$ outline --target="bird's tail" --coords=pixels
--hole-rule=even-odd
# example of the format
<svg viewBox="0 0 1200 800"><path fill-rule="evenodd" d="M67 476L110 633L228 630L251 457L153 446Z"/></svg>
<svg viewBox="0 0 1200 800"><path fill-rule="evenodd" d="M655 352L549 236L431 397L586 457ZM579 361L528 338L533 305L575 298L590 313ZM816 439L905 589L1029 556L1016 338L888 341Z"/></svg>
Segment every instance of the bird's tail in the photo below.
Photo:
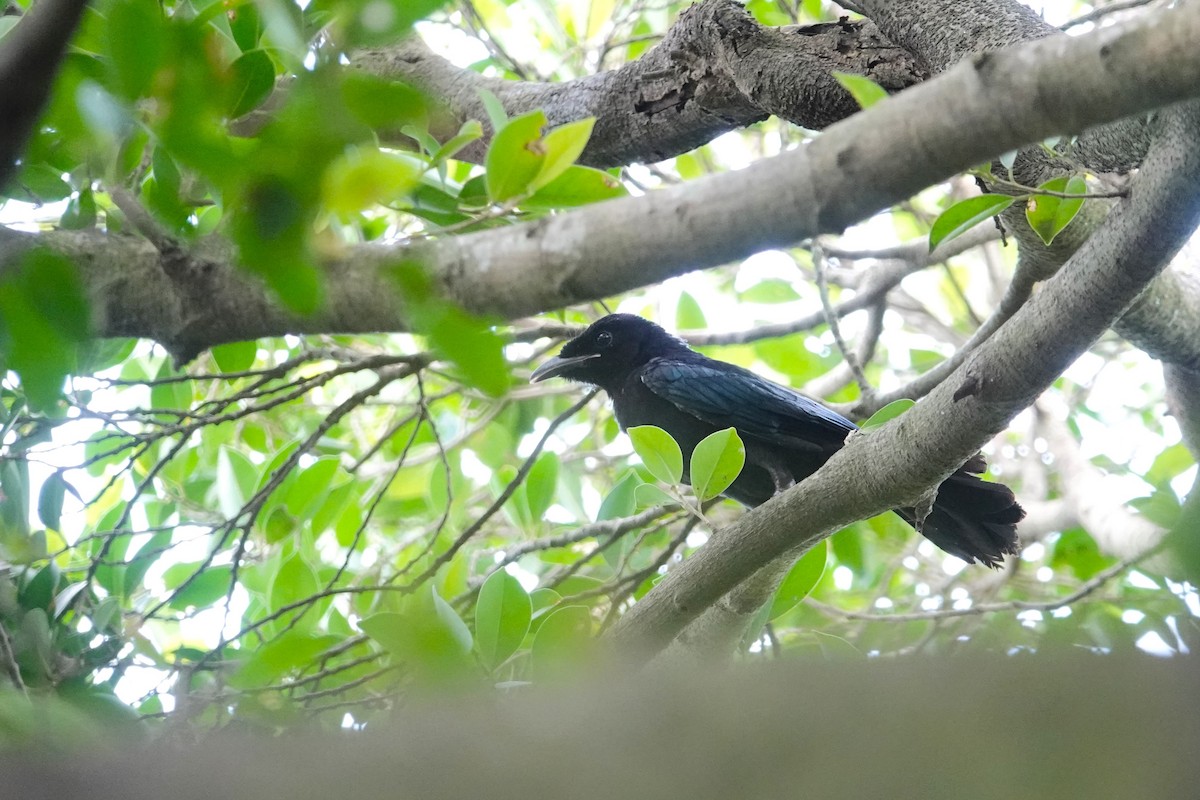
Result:
<svg viewBox="0 0 1200 800"><path fill-rule="evenodd" d="M1005 555L1019 552L1016 525L1025 515L1024 509L1018 504L1012 491L1005 485L980 479L975 473L982 472L985 466L982 457L976 456L940 485L934 507L919 527L916 523L915 512L913 508L897 509L897 513L941 549L970 563L977 561L990 567L999 567Z"/></svg>

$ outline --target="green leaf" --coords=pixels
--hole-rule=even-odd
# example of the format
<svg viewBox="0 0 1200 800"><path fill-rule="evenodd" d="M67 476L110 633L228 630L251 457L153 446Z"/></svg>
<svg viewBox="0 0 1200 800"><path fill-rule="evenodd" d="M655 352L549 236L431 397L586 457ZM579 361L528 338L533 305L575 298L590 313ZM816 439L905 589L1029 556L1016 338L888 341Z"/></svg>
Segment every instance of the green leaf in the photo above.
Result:
<svg viewBox="0 0 1200 800"><path fill-rule="evenodd" d="M275 84L275 65L264 50L256 49L245 52L231 64L232 84L230 92L229 117L235 119L256 108L270 96Z"/></svg>
<svg viewBox="0 0 1200 800"><path fill-rule="evenodd" d="M642 483L636 486L634 495L637 508L642 509L666 505L677 505L678 501L656 484Z"/></svg>
<svg viewBox="0 0 1200 800"><path fill-rule="evenodd" d="M432 587L428 586L416 592L403 613L384 612L377 613L360 621L359 626L362 631L377 641L392 655L417 667L425 678L452 677L468 665L466 657L472 646L472 638L466 625Z"/></svg>
<svg viewBox="0 0 1200 800"><path fill-rule="evenodd" d="M791 283L785 280L776 278L771 278L760 281L739 293L739 297L746 302L770 304L796 301L800 297Z"/></svg>
<svg viewBox="0 0 1200 800"><path fill-rule="evenodd" d="M728 488L741 472L745 462L745 446L734 428L728 428L706 436L696 447L691 458L689 471L692 487L700 500L707 500L720 494Z"/></svg>
<svg viewBox="0 0 1200 800"><path fill-rule="evenodd" d="M509 117L503 104L497 96L486 88L478 88L477 91L493 131L499 131L508 123Z"/></svg>
<svg viewBox="0 0 1200 800"><path fill-rule="evenodd" d="M191 607L202 609L210 606L227 595L232 575L232 568L228 565L209 565L203 568L203 562L174 564L164 572L163 581L169 590L181 585L199 569L204 568L182 590L173 596L168 604L170 608L183 611Z"/></svg>
<svg viewBox="0 0 1200 800"><path fill-rule="evenodd" d="M359 147L351 150L333 162L325 173L322 194L326 206L344 219L359 212L380 204L386 205L406 196L416 185L424 168L422 164L409 157L385 152L373 147Z"/></svg>
<svg viewBox="0 0 1200 800"><path fill-rule="evenodd" d="M540 520L553 502L556 492L559 469L559 459L556 454L549 452L543 452L532 467L525 481L525 487L530 515L535 520Z"/></svg>
<svg viewBox="0 0 1200 800"><path fill-rule="evenodd" d="M440 146L431 158L431 162L436 164L453 157L466 146L472 142L482 137L483 131L481 123L476 120L467 120L461 127L458 133L444 144Z"/></svg>
<svg viewBox="0 0 1200 800"><path fill-rule="evenodd" d="M219 510L227 518L232 518L240 513L246 502L254 493L255 487L259 479L258 469L245 454L226 446L222 446L217 455L216 477L214 487Z"/></svg>
<svg viewBox="0 0 1200 800"><path fill-rule="evenodd" d="M256 341L242 341L229 343L216 346L211 349L211 354L219 369L224 373L233 373L244 372L252 367L256 358L258 347Z"/></svg>
<svg viewBox="0 0 1200 800"><path fill-rule="evenodd" d="M64 229L79 230L94 227L97 217L97 208L93 193L90 188L85 188L69 200L66 208L60 220L60 224Z"/></svg>
<svg viewBox="0 0 1200 800"><path fill-rule="evenodd" d="M108 45L110 62L115 72L117 89L127 98L137 98L148 92L158 69L167 56L167 44L169 40L162 10L154 0L123 0L108 7L106 40Z"/></svg>
<svg viewBox="0 0 1200 800"><path fill-rule="evenodd" d="M556 609L541 623L532 645L535 678L539 679L570 673L587 661L592 647L592 621L590 609L581 605L571 605Z"/></svg>
<svg viewBox="0 0 1200 800"><path fill-rule="evenodd" d="M770 619L774 619L785 613L794 607L808 595L820 580L826 568L828 546L826 540L822 540L795 562L778 587L771 605Z"/></svg>
<svg viewBox="0 0 1200 800"><path fill-rule="evenodd" d="M392 274L400 286L415 331L427 337L434 350L457 365L467 382L494 396L502 395L508 390L511 378L503 350L505 342L485 321L471 315L435 294L430 279L421 265L411 262L399 264Z"/></svg>
<svg viewBox="0 0 1200 800"><path fill-rule="evenodd" d="M579 159L590 137L596 120L593 116L559 126L546 133L542 140L544 158L540 171L530 184L530 190L534 191L549 184L560 176Z"/></svg>
<svg viewBox="0 0 1200 800"><path fill-rule="evenodd" d="M691 294L685 291L680 293L676 311L676 328L686 330L700 330L707 327L705 316L699 304Z"/></svg>
<svg viewBox="0 0 1200 800"><path fill-rule="evenodd" d="M340 637L327 635L315 636L293 628L262 646L250 651L248 658L230 677L230 686L237 689L245 689L263 687L276 683L283 676L292 671L309 665L323 652L341 641Z"/></svg>
<svg viewBox="0 0 1200 800"><path fill-rule="evenodd" d="M1112 564L1113 560L1102 555L1093 538L1081 528L1076 527L1063 531L1054 543L1052 554L1049 564L1054 570L1071 570L1078 579L1086 581Z"/></svg>
<svg viewBox="0 0 1200 800"><path fill-rule="evenodd" d="M628 195L627 191L618 180L606 172L592 168L574 165L521 202L522 208L537 209L552 209L576 207Z"/></svg>
<svg viewBox="0 0 1200 800"><path fill-rule="evenodd" d="M683 469L682 453L677 443L667 432L655 426L636 426L627 430L636 452L649 471L659 480L672 485L677 484L681 481Z"/></svg>
<svg viewBox="0 0 1200 800"><path fill-rule="evenodd" d="M296 517L302 519L307 519L324 500L328 493L340 466L338 458L334 456L326 456L318 459L300 472L288 491L285 501L285 508Z"/></svg>
<svg viewBox="0 0 1200 800"><path fill-rule="evenodd" d="M1186 445L1181 442L1168 447L1158 455L1145 475L1145 480L1152 485L1158 487L1162 486L1196 463Z"/></svg>
<svg viewBox="0 0 1200 800"><path fill-rule="evenodd" d="M146 574L155 563L170 552L168 548L172 542L173 534L172 530L164 530L155 534L139 549L135 555L128 559L125 568L123 582L123 594L126 598L131 597L142 587L142 582Z"/></svg>
<svg viewBox="0 0 1200 800"><path fill-rule="evenodd" d="M1181 510L1180 503L1172 490L1168 487L1164 489L1155 489L1149 497L1136 498L1130 501L1129 505L1135 508L1140 514L1153 523L1163 528L1172 528L1179 521Z"/></svg>
<svg viewBox="0 0 1200 800"><path fill-rule="evenodd" d="M475 645L483 661L489 668L494 669L512 655L520 646L530 626L532 608L529 596L516 578L501 569L489 576L480 589L475 610Z"/></svg>
<svg viewBox="0 0 1200 800"><path fill-rule="evenodd" d="M263 31L262 19L256 4L253 0L248 0L235 6L226 12L232 34L236 43L241 51L245 52L256 48Z"/></svg>
<svg viewBox="0 0 1200 800"><path fill-rule="evenodd" d="M634 512L635 506L635 494L638 486L644 484L634 470L628 470L613 488L602 502L596 518L597 522L630 516Z"/></svg>
<svg viewBox="0 0 1200 800"><path fill-rule="evenodd" d="M22 587L18 596L18 601L23 609L48 609L57 591L61 576L61 571L56 562L51 561L37 571L31 579Z"/></svg>
<svg viewBox="0 0 1200 800"><path fill-rule="evenodd" d="M0 187L9 196L22 201L37 204L45 203L63 199L71 195L72 191L71 185L63 179L63 170L43 163L28 163L21 168L15 179L6 186Z"/></svg>
<svg viewBox="0 0 1200 800"><path fill-rule="evenodd" d="M39 493L38 508L38 515L43 524L49 529L58 530L66 491L69 487L61 472L55 471L43 483Z"/></svg>
<svg viewBox="0 0 1200 800"><path fill-rule="evenodd" d="M929 246L931 251L944 242L957 237L976 225L997 215L1013 204L1015 198L1004 195L986 194L981 196L969 198L954 204L939 215L935 220L930 231Z"/></svg>
<svg viewBox="0 0 1200 800"><path fill-rule="evenodd" d="M44 410L53 406L60 396L63 379L75 367L76 343L86 340L90 330L90 309L75 265L62 256L37 248L24 255L0 279L0 361L19 374L30 405L36 410Z"/></svg>
<svg viewBox="0 0 1200 800"><path fill-rule="evenodd" d="M335 30L339 31L338 41L342 48L350 49L356 46L371 46L388 44L402 37L413 24L445 5L446 0L318 0L312 4L312 10L328 12L336 21Z"/></svg>
<svg viewBox="0 0 1200 800"><path fill-rule="evenodd" d="M547 123L544 112L539 109L511 120L495 134L489 146L485 161L488 196L493 203L501 203L529 193L532 184L542 170L546 157L545 145L542 141L542 130Z"/></svg>
<svg viewBox="0 0 1200 800"><path fill-rule="evenodd" d="M405 124L421 119L427 114L427 104L425 96L418 90L404 83L385 79L359 72L349 72L342 77L341 86L342 101L352 114L372 129L398 128Z"/></svg>
<svg viewBox="0 0 1200 800"><path fill-rule="evenodd" d="M858 526L850 526L837 532L828 540L835 556L839 563L850 568L855 575L862 575L866 564L861 532Z"/></svg>
<svg viewBox="0 0 1200 800"><path fill-rule="evenodd" d="M836 71L832 71L832 75L851 95L861 108L865 109L886 98L888 94L886 90L874 81L864 76Z"/></svg>
<svg viewBox="0 0 1200 800"><path fill-rule="evenodd" d="M260 176L245 190L231 218L231 235L238 247L241 263L251 271L263 277L288 308L302 314L312 313L321 305L323 289L309 239L316 207L308 202L309 189L296 181L277 176Z"/></svg>
<svg viewBox="0 0 1200 800"><path fill-rule="evenodd" d="M873 428L879 427L902 414L910 408L915 405L914 400L903 398L892 402L877 411L866 421L861 426L861 430L867 430Z"/></svg>
<svg viewBox="0 0 1200 800"><path fill-rule="evenodd" d="M315 571L309 563L297 553L283 561L271 584L270 595L270 604L272 609L278 609L310 598L319 591L319 582Z"/></svg>
<svg viewBox="0 0 1200 800"><path fill-rule="evenodd" d="M1029 224L1047 246L1051 244L1056 237L1074 219L1084 202L1083 198L1062 198L1046 195L1033 195L1026 200L1026 217ZM1039 188L1044 190L1068 194L1084 194L1087 190L1086 182L1079 176L1060 176L1043 183Z"/></svg>

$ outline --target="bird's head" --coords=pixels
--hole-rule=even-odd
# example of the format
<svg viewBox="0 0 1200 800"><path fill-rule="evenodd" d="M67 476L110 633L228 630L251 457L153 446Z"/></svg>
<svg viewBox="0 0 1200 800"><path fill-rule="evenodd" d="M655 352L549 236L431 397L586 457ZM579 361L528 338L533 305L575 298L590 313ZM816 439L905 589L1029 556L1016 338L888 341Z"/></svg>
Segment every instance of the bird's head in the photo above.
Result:
<svg viewBox="0 0 1200 800"><path fill-rule="evenodd" d="M690 349L686 344L649 320L631 314L612 314L595 322L582 333L565 344L558 355L543 363L531 374L531 382L538 382L553 377L560 377L597 386L610 392L624 383L632 371L644 365L652 358Z"/></svg>

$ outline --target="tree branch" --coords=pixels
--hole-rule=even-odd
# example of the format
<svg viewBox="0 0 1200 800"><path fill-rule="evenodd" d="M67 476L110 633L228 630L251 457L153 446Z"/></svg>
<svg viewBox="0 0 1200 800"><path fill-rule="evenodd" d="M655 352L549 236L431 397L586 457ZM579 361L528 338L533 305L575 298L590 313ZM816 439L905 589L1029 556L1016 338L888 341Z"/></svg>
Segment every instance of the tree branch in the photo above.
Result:
<svg viewBox="0 0 1200 800"><path fill-rule="evenodd" d="M5 120L0 126L0 189L4 188L16 170L18 160L47 100L62 58L87 4L85 0L41 0L32 7L0 45L0 119Z"/></svg>
<svg viewBox="0 0 1200 800"><path fill-rule="evenodd" d="M425 263L448 297L472 311L509 319L621 292L826 232L835 232L995 154L1056 133L1066 133L1175 102L1200 92L1200 10L1189 4L1147 19L1078 37L1057 37L970 60L942 75L845 120L805 146L741 170L524 224L456 237L389 247L355 246L325 265L327 303L317 314L304 318L281 307L252 276L234 268L230 245L212 236L187 255L183 267L139 238L63 231L33 236L0 229L0 266L39 242L58 249L79 263L99 336L139 336L156 339L182 359L221 342L291 333L392 331L407 329L406 317L389 276L400 264ZM1023 104L1027 96L1042 96L1041 104ZM1066 66L1083 64L1087 69L1073 74Z"/></svg>
<svg viewBox="0 0 1200 800"><path fill-rule="evenodd" d="M761 25L735 0L706 0L684 11L660 43L640 58L615 70L557 84L500 80L455 67L414 38L391 48L359 51L352 56L355 66L382 77L406 81L442 103L442 114L434 120L433 134L444 141L467 119L488 121L479 90L495 93L511 116L542 108L552 125L594 116L597 122L580 162L597 167L621 166L640 161L657 161L695 149L719 135L762 120L773 114L810 129L822 128L859 110L857 104L831 74L834 70L866 75L890 91L902 90L926 77L907 53L881 37L871 21L828 23L804 27L771 28ZM462 158L481 162L487 145L486 137L458 154Z"/></svg>

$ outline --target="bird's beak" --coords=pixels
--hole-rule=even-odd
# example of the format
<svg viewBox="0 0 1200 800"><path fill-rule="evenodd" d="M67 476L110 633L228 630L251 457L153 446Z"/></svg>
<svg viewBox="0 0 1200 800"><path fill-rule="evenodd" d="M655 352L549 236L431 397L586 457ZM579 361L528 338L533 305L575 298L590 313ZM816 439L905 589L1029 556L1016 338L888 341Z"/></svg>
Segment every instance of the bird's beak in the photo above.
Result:
<svg viewBox="0 0 1200 800"><path fill-rule="evenodd" d="M549 378L559 376L579 364L600 356L599 352L579 356L566 358L555 356L540 365L531 375L530 382L539 382Z"/></svg>

